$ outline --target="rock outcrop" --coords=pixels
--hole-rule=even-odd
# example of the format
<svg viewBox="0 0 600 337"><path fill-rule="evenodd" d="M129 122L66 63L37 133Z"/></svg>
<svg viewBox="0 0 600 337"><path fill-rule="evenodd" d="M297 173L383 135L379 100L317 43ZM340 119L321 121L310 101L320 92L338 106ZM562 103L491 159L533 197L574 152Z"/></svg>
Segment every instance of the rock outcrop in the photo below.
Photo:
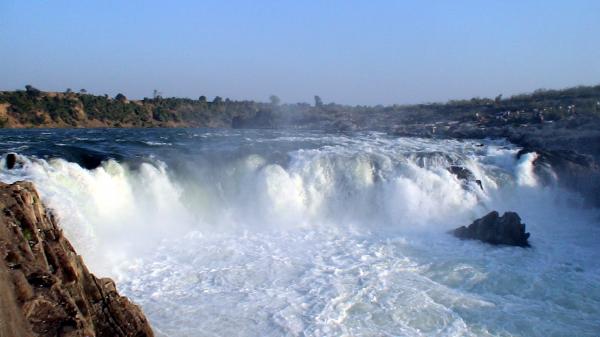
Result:
<svg viewBox="0 0 600 337"><path fill-rule="evenodd" d="M9 185L0 182L0 337L51 336L87 337L96 336L130 336L135 337L154 336L150 326L141 309L124 297L119 295L112 280L107 278L98 279L88 271L81 258L76 253L57 225L52 213L45 209L33 185L28 182L19 182Z"/></svg>
<svg viewBox="0 0 600 337"><path fill-rule="evenodd" d="M7 169L13 169L15 166L17 162L17 155L14 153L8 153L6 156L6 165Z"/></svg>
<svg viewBox="0 0 600 337"><path fill-rule="evenodd" d="M530 234L525 232L525 224L521 223L521 220L518 214L514 212L507 212L500 217L497 211L492 211L483 217L474 221L469 227L462 226L450 232L460 239L474 239L496 245L508 245L525 247L529 247L528 239Z"/></svg>
<svg viewBox="0 0 600 337"><path fill-rule="evenodd" d="M447 170L458 178L458 179L468 183L469 182L475 182L480 189L483 190L483 186L481 180L475 178L474 174L468 169L464 167L460 166L450 166Z"/></svg>

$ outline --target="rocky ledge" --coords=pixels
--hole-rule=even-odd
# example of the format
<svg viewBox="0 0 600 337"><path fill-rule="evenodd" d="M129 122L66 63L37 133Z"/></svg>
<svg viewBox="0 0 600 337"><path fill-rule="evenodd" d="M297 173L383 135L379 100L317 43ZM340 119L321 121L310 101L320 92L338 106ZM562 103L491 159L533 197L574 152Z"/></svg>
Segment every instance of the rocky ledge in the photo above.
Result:
<svg viewBox="0 0 600 337"><path fill-rule="evenodd" d="M114 336L132 336L136 337L153 336L153 332L140 308L118 293L112 280L107 278L99 279L90 273L69 242L64 236L51 212L45 209L33 185L27 182L19 182L9 185L0 182L0 336L67 336L71 337Z"/></svg>
<svg viewBox="0 0 600 337"><path fill-rule="evenodd" d="M518 214L514 212L507 212L500 217L497 211L492 211L483 217L474 221L469 227L462 226L450 232L460 239L473 239L496 245L508 245L525 247L529 247L528 239L530 234L525 232L525 224L521 223L521 220Z"/></svg>

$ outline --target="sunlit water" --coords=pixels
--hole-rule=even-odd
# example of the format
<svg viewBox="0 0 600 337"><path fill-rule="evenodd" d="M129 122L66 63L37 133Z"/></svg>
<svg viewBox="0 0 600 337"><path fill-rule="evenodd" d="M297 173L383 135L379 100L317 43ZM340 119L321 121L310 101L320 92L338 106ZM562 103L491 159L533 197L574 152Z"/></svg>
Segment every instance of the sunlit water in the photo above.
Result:
<svg viewBox="0 0 600 337"><path fill-rule="evenodd" d="M47 205L58 215L66 234L94 273L116 278L119 290L142 306L158 336L597 336L600 330L600 212L580 206L579 196L555 188L550 169L543 180L532 171L535 153L516 159L517 148L502 141L465 141L398 138L376 133L333 135L315 132L252 131L174 129L166 130L14 130L0 132L2 153L18 152L23 166L7 171L2 158L0 180L8 182L24 179L34 181ZM460 241L445 232L468 223L492 210L519 212L530 233L532 248L496 247L472 241ZM461 181L446 169L453 164L468 168L482 183L483 190L473 181ZM103 162L95 169L80 166L91 161Z"/></svg>

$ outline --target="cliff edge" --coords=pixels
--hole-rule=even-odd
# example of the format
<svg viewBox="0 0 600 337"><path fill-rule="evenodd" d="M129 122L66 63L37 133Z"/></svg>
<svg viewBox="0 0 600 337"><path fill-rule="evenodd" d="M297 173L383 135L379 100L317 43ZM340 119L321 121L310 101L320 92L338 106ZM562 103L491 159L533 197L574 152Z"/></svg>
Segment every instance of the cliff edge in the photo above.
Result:
<svg viewBox="0 0 600 337"><path fill-rule="evenodd" d="M90 273L67 239L63 235L52 214L45 209L34 186L28 182L18 182L9 185L0 182L0 337L51 336L87 337L98 336L133 336L138 337L153 336L153 332L140 308L118 293L112 280L107 278L98 279Z"/></svg>

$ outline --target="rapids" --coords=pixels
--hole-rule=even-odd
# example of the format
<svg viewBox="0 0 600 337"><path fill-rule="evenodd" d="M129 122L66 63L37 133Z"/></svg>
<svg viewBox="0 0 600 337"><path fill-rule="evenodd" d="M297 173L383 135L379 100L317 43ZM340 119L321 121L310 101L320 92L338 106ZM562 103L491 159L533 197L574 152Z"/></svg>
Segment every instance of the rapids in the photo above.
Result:
<svg viewBox="0 0 600 337"><path fill-rule="evenodd" d="M504 141L468 141L392 137L381 133L330 134L304 131L171 129L137 130L1 130L1 153L16 152L19 156L19 167L7 171L2 156L0 174L1 181L31 180L59 219L65 233L96 275L115 277L120 291L142 306L158 336L596 336L600 328L600 211L583 207L579 195L558 189L550 167L544 180L533 172L534 153L516 159L518 148ZM519 212L530 233L532 248L498 247L454 238L445 232L468 223L492 210ZM467 167L480 182L460 180L447 170L451 166Z"/></svg>

